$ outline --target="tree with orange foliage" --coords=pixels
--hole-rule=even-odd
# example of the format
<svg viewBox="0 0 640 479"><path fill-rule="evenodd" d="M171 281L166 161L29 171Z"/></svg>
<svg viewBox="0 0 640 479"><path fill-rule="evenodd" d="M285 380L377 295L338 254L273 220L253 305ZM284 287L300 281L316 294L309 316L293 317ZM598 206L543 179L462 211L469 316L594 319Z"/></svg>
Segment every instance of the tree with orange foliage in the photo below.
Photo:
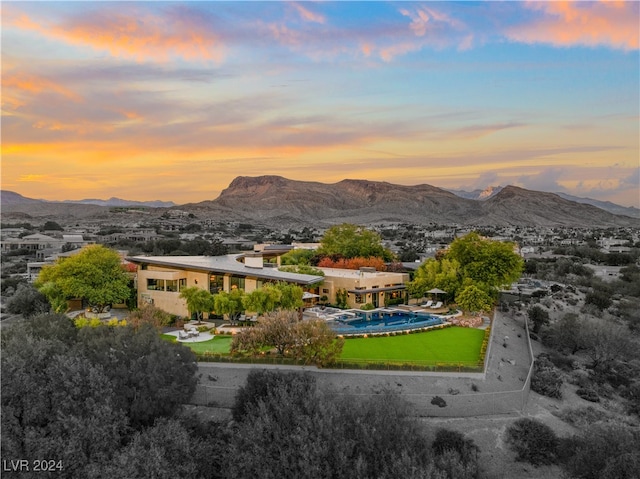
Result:
<svg viewBox="0 0 640 479"><path fill-rule="evenodd" d="M386 271L386 266L384 260L381 258L373 257L367 258L363 257L343 258L333 259L329 257L323 257L318 264L318 267L349 269L357 270L363 267L373 267L378 271Z"/></svg>

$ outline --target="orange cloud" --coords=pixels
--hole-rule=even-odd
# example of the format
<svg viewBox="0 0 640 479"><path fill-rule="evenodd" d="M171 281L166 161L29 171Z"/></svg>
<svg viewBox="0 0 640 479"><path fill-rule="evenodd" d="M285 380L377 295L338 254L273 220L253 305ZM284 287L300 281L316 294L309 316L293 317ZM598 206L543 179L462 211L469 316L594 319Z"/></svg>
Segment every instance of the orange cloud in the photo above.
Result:
<svg viewBox="0 0 640 479"><path fill-rule="evenodd" d="M634 50L639 48L640 36L638 18L638 2L613 2L605 1L595 2L555 1L553 2L532 2L526 4L527 8L534 10L542 11L545 17L528 24L509 28L505 33L512 40L527 43L548 43L558 46L584 45L589 46L605 45L626 50Z"/></svg>
<svg viewBox="0 0 640 479"><path fill-rule="evenodd" d="M106 8L96 13L74 17L62 23L56 24L46 24L33 19L22 13L10 12L4 23L20 29L36 31L45 36L58 39L73 45L88 46L98 50L108 51L114 57L134 58L139 61L151 60L166 61L173 57L180 57L187 60L206 60L221 61L224 55L222 43L218 35L212 32L205 23L195 16L181 12L174 15L170 13L161 16L134 11L123 13Z"/></svg>
<svg viewBox="0 0 640 479"><path fill-rule="evenodd" d="M74 101L81 101L82 99L79 95L65 87L46 78L28 73L21 73L15 74L9 73L2 76L3 87L21 92L27 92L33 94L39 94L43 92L54 92L67 98Z"/></svg>

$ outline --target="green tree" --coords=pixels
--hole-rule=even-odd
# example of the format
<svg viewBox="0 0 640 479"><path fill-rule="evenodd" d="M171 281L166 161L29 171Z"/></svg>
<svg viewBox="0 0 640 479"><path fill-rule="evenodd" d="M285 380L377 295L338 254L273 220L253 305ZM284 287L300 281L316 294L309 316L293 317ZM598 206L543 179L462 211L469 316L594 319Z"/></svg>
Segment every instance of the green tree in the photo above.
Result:
<svg viewBox="0 0 640 479"><path fill-rule="evenodd" d="M321 245L317 253L323 255L339 255L346 258L365 257L365 258L376 257L382 258L386 261L391 261L394 255L387 249L382 246L382 242L380 237L376 232L368 230L366 228L352 224L345 223L340 225L333 226L326 231L321 241Z"/></svg>
<svg viewBox="0 0 640 479"><path fill-rule="evenodd" d="M120 256L115 251L100 245L92 245L84 248L76 255L59 260L53 265L44 267L36 280L35 285L46 295L53 307L59 310L60 299L83 298L98 312L104 312L110 304L124 302L130 295L129 277L123 268Z"/></svg>
<svg viewBox="0 0 640 479"><path fill-rule="evenodd" d="M483 312L491 310L493 303L491 296L487 291L473 284L469 284L460 290L455 299L457 304L464 310L472 312Z"/></svg>
<svg viewBox="0 0 640 479"><path fill-rule="evenodd" d="M438 260L430 258L418 267L414 275L414 279L409 285L410 294L416 298L421 298L425 296L427 291L433 288L437 288L447 292L447 297L451 299L455 297L457 292L461 285L461 272L459 263L454 259L449 259L445 258Z"/></svg>
<svg viewBox="0 0 640 479"><path fill-rule="evenodd" d="M293 249L281 256L281 265L311 265L311 260L316 254L315 250L307 249Z"/></svg>
<svg viewBox="0 0 640 479"><path fill-rule="evenodd" d="M199 320L201 319L201 313L206 312L210 312L214 310L214 296L209 291L195 286L185 288L180 291L179 297L185 300L190 318L195 318Z"/></svg>
<svg viewBox="0 0 640 479"><path fill-rule="evenodd" d="M325 276L324 272L317 268L306 264L293 264L289 265L284 265L278 268L279 271L296 273L300 274L304 274L316 276L320 276L324 277Z"/></svg>
<svg viewBox="0 0 640 479"><path fill-rule="evenodd" d="M475 282L484 284L493 289L508 285L518 279L524 267L524 260L515 252L513 243L496 241L483 238L478 233L472 232L452 242L446 255L448 259L456 260L459 264L464 278L470 278Z"/></svg>
<svg viewBox="0 0 640 479"><path fill-rule="evenodd" d="M222 291L214 295L214 309L216 313L221 315L224 314L228 315L229 320L235 321L245 309L244 306L244 298L245 294L243 289L232 289L231 292L226 292Z"/></svg>
<svg viewBox="0 0 640 479"><path fill-rule="evenodd" d="M338 288L335 293L336 297L336 305L340 308L346 308L347 305L348 293L345 288Z"/></svg>
<svg viewBox="0 0 640 479"><path fill-rule="evenodd" d="M265 284L264 286L247 294L243 298L243 305L246 310L250 311L254 311L261 315L267 312L275 310L278 305L281 298L281 291L273 285Z"/></svg>
<svg viewBox="0 0 640 479"><path fill-rule="evenodd" d="M275 285L275 287L280 293L280 297L278 301L278 307L285 310L293 310L301 308L304 306L303 295L303 290L300 286L290 283L280 282Z"/></svg>
<svg viewBox="0 0 640 479"><path fill-rule="evenodd" d="M302 361L306 364L314 364L320 366L326 366L334 362L341 354L344 343L344 338L337 338L336 334L324 320L306 320L298 321L293 327L296 340L292 348L292 353L295 358Z"/></svg>

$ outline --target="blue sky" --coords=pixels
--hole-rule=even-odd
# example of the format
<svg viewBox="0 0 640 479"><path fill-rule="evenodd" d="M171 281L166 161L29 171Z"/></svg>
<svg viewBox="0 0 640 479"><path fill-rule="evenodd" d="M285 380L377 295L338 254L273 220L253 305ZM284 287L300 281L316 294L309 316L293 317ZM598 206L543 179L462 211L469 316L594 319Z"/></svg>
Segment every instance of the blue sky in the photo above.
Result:
<svg viewBox="0 0 640 479"><path fill-rule="evenodd" d="M546 191L559 191L640 207L639 180L639 35L640 6L639 2L50 2L46 3L2 2L2 187L34 198L61 199L116 196L132 199L163 199L182 203L216 198L235 176L280 175L293 179L328 183L354 178L465 189L508 184Z"/></svg>

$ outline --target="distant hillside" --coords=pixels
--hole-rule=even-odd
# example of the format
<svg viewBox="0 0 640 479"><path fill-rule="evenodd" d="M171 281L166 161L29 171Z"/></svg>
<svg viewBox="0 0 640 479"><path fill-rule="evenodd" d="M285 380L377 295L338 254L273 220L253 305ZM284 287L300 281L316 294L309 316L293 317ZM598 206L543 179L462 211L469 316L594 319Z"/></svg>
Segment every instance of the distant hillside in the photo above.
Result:
<svg viewBox="0 0 640 479"><path fill-rule="evenodd" d="M475 200L486 200L500 192L504 188L501 186L489 186L483 190L479 189L474 190L469 192L464 190L447 190L458 196L463 198Z"/></svg>
<svg viewBox="0 0 640 479"><path fill-rule="evenodd" d="M640 218L640 209L633 207L626 207L607 201L601 201L590 198L585 198L577 197L564 193L557 192L557 195L567 200L585 204L589 204L617 215L624 215L636 218Z"/></svg>
<svg viewBox="0 0 640 479"><path fill-rule="evenodd" d="M593 206L569 201L551 193L544 193L508 186L483 201L462 198L448 191L428 185L406 186L363 180L345 180L332 184L291 180L277 176L237 177L215 200L181 206L180 208L201 215L224 216L231 219L279 224L331 224L346 222L362 224L378 222L408 222L420 224L436 223L440 224L455 223L473 225L526 225L594 227L623 226L627 225L640 226L638 219L614 215Z"/></svg>
<svg viewBox="0 0 640 479"><path fill-rule="evenodd" d="M137 206L155 208L167 208L177 205L171 201L162 201L158 200L152 201L138 201L121 199L116 197L112 197L107 200L97 199L68 200L64 200L63 203L82 204L91 204L100 206L115 207L124 207Z"/></svg>
<svg viewBox="0 0 640 479"><path fill-rule="evenodd" d="M0 205L5 206L15 205L22 204L35 204L39 202L39 200L37 200L25 197L15 192L6 190L2 190L0 193Z"/></svg>
<svg viewBox="0 0 640 479"><path fill-rule="evenodd" d="M235 221L262 224L279 227L298 225L316 225L325 226L346 222L359 224L382 223L451 224L482 226L564 226L581 227L640 226L640 218L616 215L592 205L568 200L556 194L533 191L511 186L490 188L477 196L483 200L463 198L451 192L429 185L404 186L383 182L347 179L331 184L307 181L296 181L277 176L241 177L234 179L217 199L169 208L195 214L199 218L206 218L218 221ZM48 202L26 198L16 193L2 191L2 214L82 218L87 217L108 219L114 214L109 207L87 204Z"/></svg>

